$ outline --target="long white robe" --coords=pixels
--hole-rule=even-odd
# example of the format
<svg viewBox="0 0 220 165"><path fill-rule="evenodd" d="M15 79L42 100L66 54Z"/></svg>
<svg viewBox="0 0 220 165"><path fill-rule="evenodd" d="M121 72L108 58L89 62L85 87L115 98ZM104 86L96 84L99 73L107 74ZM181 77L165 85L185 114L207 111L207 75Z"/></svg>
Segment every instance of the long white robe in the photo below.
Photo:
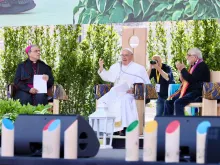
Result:
<svg viewBox="0 0 220 165"><path fill-rule="evenodd" d="M135 120L138 120L138 116L136 104L133 94L126 93L126 91L122 92L117 92L116 88L121 86L122 85L128 84L129 88L133 86L134 83L141 83L150 84L150 81L147 73L145 68L141 65L138 64L134 62L130 62L127 66L125 66L120 63L113 64L108 71L104 69L101 73L97 72L104 81L105 81L114 83L114 87L112 87L110 91L103 96L98 100L98 104L97 106L104 103L108 108L109 113L114 115L116 117L115 122L114 132L122 130ZM102 125L100 122L100 126Z"/></svg>

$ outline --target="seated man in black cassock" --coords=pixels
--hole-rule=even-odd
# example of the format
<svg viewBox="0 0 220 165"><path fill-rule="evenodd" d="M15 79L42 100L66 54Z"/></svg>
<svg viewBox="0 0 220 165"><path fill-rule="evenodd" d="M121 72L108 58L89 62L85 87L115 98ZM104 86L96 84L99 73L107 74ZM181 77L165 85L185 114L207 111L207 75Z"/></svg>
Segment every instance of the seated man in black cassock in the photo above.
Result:
<svg viewBox="0 0 220 165"><path fill-rule="evenodd" d="M40 59L40 49L38 46L34 45L29 45L25 50L26 54L28 55L28 59L25 61L19 64L16 73L14 81L14 84L16 91L14 98L15 99L19 99L22 105L23 104L28 104L35 105L42 104L44 105L48 104L48 95L45 93L38 93L37 88L36 90L33 86L33 81L34 75L43 75L43 79L48 82L47 83L47 90L51 89L54 83L54 79L52 73L51 68L42 61Z"/></svg>

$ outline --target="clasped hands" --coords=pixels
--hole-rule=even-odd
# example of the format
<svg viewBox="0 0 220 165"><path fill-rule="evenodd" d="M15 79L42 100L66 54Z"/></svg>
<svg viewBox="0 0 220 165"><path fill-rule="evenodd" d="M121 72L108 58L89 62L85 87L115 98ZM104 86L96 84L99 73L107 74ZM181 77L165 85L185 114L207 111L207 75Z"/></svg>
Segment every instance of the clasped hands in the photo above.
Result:
<svg viewBox="0 0 220 165"><path fill-rule="evenodd" d="M184 64L179 62L178 60L175 64L177 69L178 69L179 72L182 72L180 71L184 68L186 68ZM183 78L181 74L180 75L180 77L179 78L182 83L184 79Z"/></svg>
<svg viewBox="0 0 220 165"><path fill-rule="evenodd" d="M38 90L34 88L31 88L29 91L29 93L33 94L37 94L38 92ZM50 80L49 79L49 76L45 74L44 73L42 79L46 81Z"/></svg>
<svg viewBox="0 0 220 165"><path fill-rule="evenodd" d="M181 64L178 60L175 64L177 69L180 71L184 68L186 68L186 67L182 62Z"/></svg>

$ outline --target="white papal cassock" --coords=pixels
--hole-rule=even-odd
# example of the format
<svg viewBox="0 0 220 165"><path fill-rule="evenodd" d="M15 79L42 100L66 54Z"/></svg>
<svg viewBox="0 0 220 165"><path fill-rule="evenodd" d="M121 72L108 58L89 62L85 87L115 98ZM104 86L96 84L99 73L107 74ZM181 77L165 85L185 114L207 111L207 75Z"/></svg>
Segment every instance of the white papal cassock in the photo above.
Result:
<svg viewBox="0 0 220 165"><path fill-rule="evenodd" d="M112 87L110 91L103 96L98 100L98 107L100 104L104 105L105 103L108 108L108 112L116 117L115 119L115 123L114 132L122 130L135 120L138 120L138 116L136 104L133 94L126 93L127 89L134 86L132 85L135 83L141 83L150 84L150 81L147 73L145 68L141 65L138 64L134 62L130 62L127 66L123 65L120 63L113 64L108 71L104 69L100 74L99 70L98 73L103 80L105 81L114 83L114 87ZM101 127L103 123L100 123Z"/></svg>

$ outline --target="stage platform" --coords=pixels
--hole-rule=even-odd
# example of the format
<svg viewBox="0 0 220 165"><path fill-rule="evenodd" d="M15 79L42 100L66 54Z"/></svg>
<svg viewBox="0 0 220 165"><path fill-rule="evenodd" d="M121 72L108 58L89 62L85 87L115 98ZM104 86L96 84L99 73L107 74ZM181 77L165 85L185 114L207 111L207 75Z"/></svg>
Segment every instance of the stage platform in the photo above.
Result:
<svg viewBox="0 0 220 165"><path fill-rule="evenodd" d="M78 158L84 160L90 159L101 160L111 159L112 160L124 160L125 158L125 149L99 149L99 151L95 157L87 158ZM139 160L142 160L143 151L141 148L139 151ZM21 159L25 158L23 159L29 158L27 157L21 156L17 156L15 157ZM37 158L37 159L40 157L28 157L31 158Z"/></svg>
<svg viewBox="0 0 220 165"><path fill-rule="evenodd" d="M155 162L145 162L141 161L131 162L127 162L124 160L105 159L79 159L75 160L57 159L51 159L33 158L23 158L19 157L11 158L5 158L5 157L0 159L0 165L147 165L165 165L169 164L174 165L198 165L195 163L173 163Z"/></svg>
<svg viewBox="0 0 220 165"><path fill-rule="evenodd" d="M93 159L101 160L105 159L120 160L125 160L125 149L100 149L98 153ZM141 148L139 151L139 160L142 160L143 151Z"/></svg>
<svg viewBox="0 0 220 165"><path fill-rule="evenodd" d="M43 159L39 157L1 157L0 160L0 165L117 165L121 164L138 165L146 164L151 165L164 165L166 164L162 161L158 162L143 162L142 160L143 150L139 149L139 161L135 162L126 162L125 159L125 150L123 149L100 149L98 153L95 157L87 158L80 158L76 160L67 160L62 158L60 159ZM179 165L186 165L186 163L187 162L182 162L177 164ZM191 165L195 165L195 163L187 163L187 164ZM173 165L178 163L171 163Z"/></svg>

